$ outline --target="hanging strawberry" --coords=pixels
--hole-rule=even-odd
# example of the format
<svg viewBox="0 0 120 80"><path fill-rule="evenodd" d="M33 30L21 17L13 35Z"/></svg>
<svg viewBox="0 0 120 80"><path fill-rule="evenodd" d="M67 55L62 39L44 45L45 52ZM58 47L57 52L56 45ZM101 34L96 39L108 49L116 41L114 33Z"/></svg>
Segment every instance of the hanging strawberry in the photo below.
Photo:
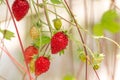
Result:
<svg viewBox="0 0 120 80"><path fill-rule="evenodd" d="M24 53L26 62L29 63L30 63L33 58L33 56L38 54L38 49L37 48L33 46L30 46L26 48Z"/></svg>
<svg viewBox="0 0 120 80"><path fill-rule="evenodd" d="M27 0L15 0L12 6L12 11L16 20L19 21L26 15L29 9L29 4Z"/></svg>
<svg viewBox="0 0 120 80"><path fill-rule="evenodd" d="M51 50L52 54L55 54L66 48L66 47L68 44L68 39L67 35L63 32L56 32L58 33L54 34L51 40Z"/></svg>
<svg viewBox="0 0 120 80"><path fill-rule="evenodd" d="M54 26L56 30L59 30L61 28L62 24L62 23L61 19L57 18L53 20Z"/></svg>
<svg viewBox="0 0 120 80"><path fill-rule="evenodd" d="M31 27L30 31L30 35L32 39L34 39L39 38L40 34L39 28L32 26L34 27Z"/></svg>
<svg viewBox="0 0 120 80"><path fill-rule="evenodd" d="M46 72L47 71L48 71L50 64L50 62L48 58L43 56L40 56L35 62L35 75L38 76L41 74Z"/></svg>

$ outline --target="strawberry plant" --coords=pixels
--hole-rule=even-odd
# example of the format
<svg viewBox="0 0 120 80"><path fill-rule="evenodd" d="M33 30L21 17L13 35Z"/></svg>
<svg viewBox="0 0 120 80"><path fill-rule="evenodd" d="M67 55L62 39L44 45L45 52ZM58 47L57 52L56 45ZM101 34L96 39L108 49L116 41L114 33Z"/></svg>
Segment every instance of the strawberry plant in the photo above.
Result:
<svg viewBox="0 0 120 80"><path fill-rule="evenodd" d="M0 0L0 7L4 4L7 8L6 16L5 20L1 21L0 22L1 25L4 21L5 23L4 29L0 24L0 48L1 52L0 55L0 59L4 58L1 54L6 53L7 55L16 66L23 76L22 75L23 80L42 80L43 75L50 75L51 79L54 80L54 76L57 75L56 69L52 69L56 67L58 71L63 72L59 76L61 80L91 80L89 77L95 77L95 79L91 79L94 80L102 80L100 72L103 68L105 65L108 78L107 80L109 79L116 80L115 76L116 70L117 60L117 56L119 52L120 45L119 44L120 42L118 38L119 38L120 34L119 35L120 29L120 21L119 23L120 17L119 12L120 10L116 3L115 4L115 0L111 0L111 3L109 9L108 9L102 13L101 18L96 21L94 21L95 17L94 12L95 14L94 5L95 0L91 0L89 1L85 0L83 1L84 5L84 15L82 15L78 14L73 7L78 5L71 5L75 2L72 0L17 0L13 0L12 4L11 5L9 0ZM7 47L10 46L5 44L15 39L16 38L19 43L20 49L21 51L19 55L21 62L17 61L19 60L13 56ZM88 16L89 14L87 4L91 5L90 6L90 17ZM26 22L25 29L24 27L18 24ZM61 63L56 61L57 56L59 56ZM11 21L12 21L13 25L11 30L9 30ZM27 36L23 38L22 31L23 33L24 31ZM12 51L13 52L18 50L11 47ZM83 17L84 16L84 21L80 21L81 17ZM14 45L17 43L13 42L16 43L11 45L17 47L18 49L18 46ZM1 78L5 79L3 78L0 73L0 80ZM79 5L79 8L81 8L81 5ZM51 71L51 70L55 70L56 71ZM6 77L5 80L8 79ZM68 18L65 17L67 16ZM22 28L23 30L20 29ZM63 58L64 55L64 60ZM92 74L95 73L94 75Z"/></svg>

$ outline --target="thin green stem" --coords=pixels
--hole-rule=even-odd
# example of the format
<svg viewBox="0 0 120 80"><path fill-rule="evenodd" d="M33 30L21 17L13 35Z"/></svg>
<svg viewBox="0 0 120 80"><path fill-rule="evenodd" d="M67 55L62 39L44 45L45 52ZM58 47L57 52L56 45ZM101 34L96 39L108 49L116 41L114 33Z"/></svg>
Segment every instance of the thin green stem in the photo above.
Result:
<svg viewBox="0 0 120 80"><path fill-rule="evenodd" d="M120 48L120 45L115 41L107 37L99 37L105 39L112 42L113 43L119 48Z"/></svg>
<svg viewBox="0 0 120 80"><path fill-rule="evenodd" d="M64 6L61 6L49 3L45 3L48 5L55 6L55 7L64 8Z"/></svg>
<svg viewBox="0 0 120 80"><path fill-rule="evenodd" d="M56 13L57 13L57 11L55 5L53 6L54 8L55 13ZM57 15L55 14L56 18L57 20Z"/></svg>
<svg viewBox="0 0 120 80"><path fill-rule="evenodd" d="M63 3L65 2L61 2L65 9L69 15L71 19L73 18L69 10L65 4Z"/></svg>
<svg viewBox="0 0 120 80"><path fill-rule="evenodd" d="M32 6L32 4L31 0L29 0L30 4L30 10L31 14L34 14L33 13L32 8L31 4ZM32 22L33 24L34 22L33 23L34 20L33 19L34 19L33 15L31 15L31 20L33 20L33 21Z"/></svg>
<svg viewBox="0 0 120 80"><path fill-rule="evenodd" d="M76 25L76 27L80 36L82 43L85 44L82 34L79 28L79 26L71 10L66 1L67 0L64 0L65 3L68 9L70 14L71 14L71 16L73 19ZM86 80L87 80L87 75L88 77L87 72L88 70L87 69L88 63L87 65L88 62L86 57L86 70L85 74ZM83 48L87 57L88 54L87 53L87 50L85 46L83 44Z"/></svg>
<svg viewBox="0 0 120 80"><path fill-rule="evenodd" d="M51 25L48 13L46 2L47 1L43 0L42 1L44 4L44 11L45 15L49 28L51 35L52 37L52 25Z"/></svg>
<svg viewBox="0 0 120 80"><path fill-rule="evenodd" d="M94 56L93 52L88 46L84 44L84 45L88 51L89 51L92 56Z"/></svg>
<svg viewBox="0 0 120 80"><path fill-rule="evenodd" d="M70 24L74 26L76 26L76 24L72 23L74 22L69 21L56 13L48 9L48 11L54 14L55 14L62 19ZM86 32L89 32L87 30L83 28L78 24L78 27L82 30Z"/></svg>
<svg viewBox="0 0 120 80"><path fill-rule="evenodd" d="M47 44L43 55L44 57L46 53L49 46L49 44Z"/></svg>
<svg viewBox="0 0 120 80"><path fill-rule="evenodd" d="M40 18L40 17L37 10L35 6L35 4L34 0L32 0L32 4L36 14L37 14L37 18L41 19ZM35 23L35 21L33 20L34 25Z"/></svg>

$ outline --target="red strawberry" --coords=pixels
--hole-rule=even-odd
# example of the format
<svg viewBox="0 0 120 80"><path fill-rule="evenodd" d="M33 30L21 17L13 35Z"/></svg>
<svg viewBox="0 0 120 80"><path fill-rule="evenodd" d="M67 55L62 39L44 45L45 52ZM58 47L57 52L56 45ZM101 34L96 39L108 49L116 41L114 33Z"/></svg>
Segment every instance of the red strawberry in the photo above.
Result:
<svg viewBox="0 0 120 80"><path fill-rule="evenodd" d="M25 54L24 52L25 56L25 59L27 63L31 63L30 62L32 59L34 55L38 54L38 49L37 48L33 46L30 46L25 49Z"/></svg>
<svg viewBox="0 0 120 80"><path fill-rule="evenodd" d="M35 75L38 76L41 74L46 72L47 71L48 71L50 64L50 62L48 58L43 56L39 57L35 62Z"/></svg>
<svg viewBox="0 0 120 80"><path fill-rule="evenodd" d="M67 35L63 32L56 32L58 33L54 34L51 40L51 48L52 54L55 54L64 49L65 49L68 44L68 39Z"/></svg>
<svg viewBox="0 0 120 80"><path fill-rule="evenodd" d="M21 20L27 13L29 9L29 2L28 4L27 0L15 0L12 6L12 9L14 16L15 17L17 21Z"/></svg>

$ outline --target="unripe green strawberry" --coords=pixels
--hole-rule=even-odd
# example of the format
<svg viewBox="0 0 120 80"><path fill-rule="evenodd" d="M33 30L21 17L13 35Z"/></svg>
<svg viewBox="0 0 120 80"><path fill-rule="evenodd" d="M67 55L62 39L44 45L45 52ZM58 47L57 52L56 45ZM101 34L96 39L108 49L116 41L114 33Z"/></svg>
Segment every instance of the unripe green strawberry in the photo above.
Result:
<svg viewBox="0 0 120 80"><path fill-rule="evenodd" d="M39 28L32 26L34 27L31 27L30 31L30 35L32 39L35 39L39 37L40 35Z"/></svg>
<svg viewBox="0 0 120 80"><path fill-rule="evenodd" d="M62 23L61 19L57 18L53 20L54 26L56 30L59 30L61 28L62 24Z"/></svg>
<svg viewBox="0 0 120 80"><path fill-rule="evenodd" d="M94 64L93 67L94 70L98 70L100 66L99 64Z"/></svg>
<svg viewBox="0 0 120 80"><path fill-rule="evenodd" d="M33 73L35 72L35 59L32 59L29 64L30 72Z"/></svg>
<svg viewBox="0 0 120 80"><path fill-rule="evenodd" d="M81 51L79 57L82 62L85 62L86 60L86 56L84 52L85 51Z"/></svg>

